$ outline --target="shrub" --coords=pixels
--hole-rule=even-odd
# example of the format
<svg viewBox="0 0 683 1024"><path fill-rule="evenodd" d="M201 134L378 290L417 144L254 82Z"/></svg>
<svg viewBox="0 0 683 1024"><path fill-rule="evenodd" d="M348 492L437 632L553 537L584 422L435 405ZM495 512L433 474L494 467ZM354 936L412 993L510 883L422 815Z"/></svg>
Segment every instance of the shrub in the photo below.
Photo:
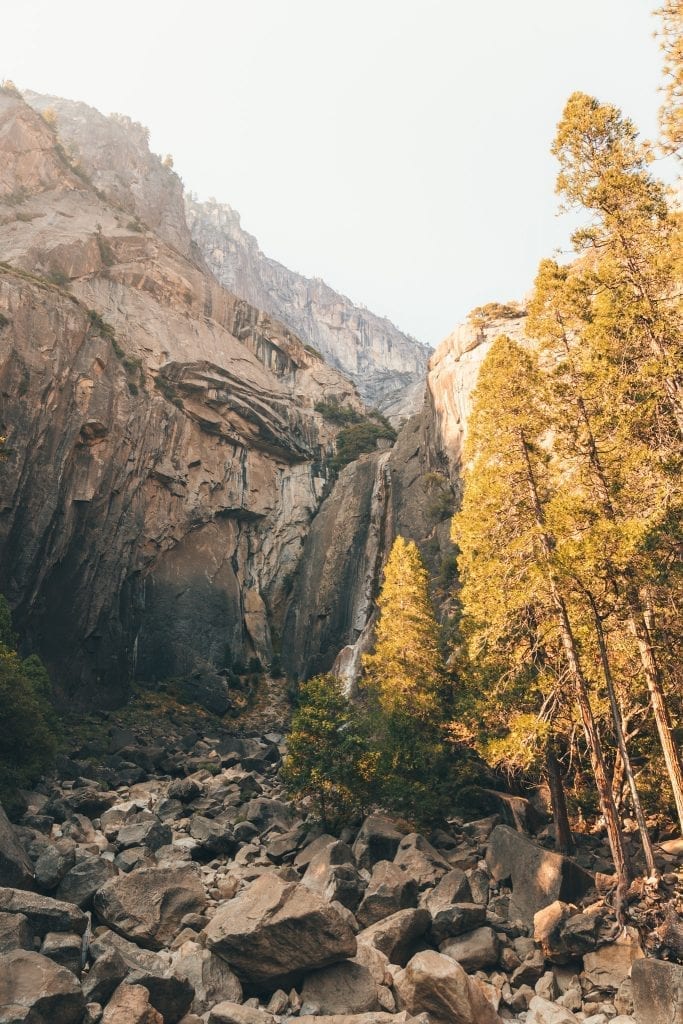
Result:
<svg viewBox="0 0 683 1024"><path fill-rule="evenodd" d="M386 439L393 443L396 439L396 432L391 426L387 427L377 422L366 420L359 423L354 423L340 431L336 440L336 453L331 463L333 470L338 471L351 462L356 460L360 455L375 450L379 439Z"/></svg>

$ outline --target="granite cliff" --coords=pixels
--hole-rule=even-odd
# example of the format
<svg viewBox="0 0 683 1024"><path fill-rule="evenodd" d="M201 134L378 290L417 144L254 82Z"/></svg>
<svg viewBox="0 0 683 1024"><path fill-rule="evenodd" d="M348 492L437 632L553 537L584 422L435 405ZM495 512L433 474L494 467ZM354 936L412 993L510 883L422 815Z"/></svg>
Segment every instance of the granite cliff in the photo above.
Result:
<svg viewBox="0 0 683 1024"><path fill-rule="evenodd" d="M369 405L379 408L396 424L419 410L422 404L429 349L399 330L389 321L352 302L318 278L310 279L288 269L262 253L255 238L242 229L239 214L228 205L212 201L200 203L188 198L186 202L188 222L194 239L216 278L230 291L245 298L253 305L274 315L355 382L361 396Z"/></svg>

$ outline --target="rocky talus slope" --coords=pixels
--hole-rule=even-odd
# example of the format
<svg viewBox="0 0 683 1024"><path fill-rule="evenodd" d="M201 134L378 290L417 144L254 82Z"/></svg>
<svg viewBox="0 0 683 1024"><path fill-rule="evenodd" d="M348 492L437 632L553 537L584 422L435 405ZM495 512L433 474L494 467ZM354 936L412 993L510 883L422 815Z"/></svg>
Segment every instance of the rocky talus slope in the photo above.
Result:
<svg viewBox="0 0 683 1024"><path fill-rule="evenodd" d="M187 214L192 236L217 279L228 289L279 319L355 382L363 399L384 412L396 423L419 411L422 404L429 349L399 330L390 321L354 304L320 279L305 278L264 255L255 238L242 229L239 214L228 205L212 201L200 203L187 198Z"/></svg>
<svg viewBox="0 0 683 1024"><path fill-rule="evenodd" d="M325 833L304 807L287 801L279 780L282 734L232 735L217 720L191 726L171 713L132 730L111 714L100 720L105 753L91 737L59 764L60 778L27 795L28 809L16 827L0 813L0 1024L201 1024L282 1024L289 1019L314 1024L497 1024L508 1019L538 1024L667 1024L679 1021L683 995L683 965L643 955L653 950L665 956L672 932L662 908L681 906L683 843L662 843L656 854L664 875L658 897L630 905L626 929L615 924L607 846L598 838L578 835L579 853L573 861L555 854L538 810L522 799L499 797L499 812L479 821L454 820L427 835L376 812L336 837ZM512 822L541 830L535 838L510 826Z"/></svg>

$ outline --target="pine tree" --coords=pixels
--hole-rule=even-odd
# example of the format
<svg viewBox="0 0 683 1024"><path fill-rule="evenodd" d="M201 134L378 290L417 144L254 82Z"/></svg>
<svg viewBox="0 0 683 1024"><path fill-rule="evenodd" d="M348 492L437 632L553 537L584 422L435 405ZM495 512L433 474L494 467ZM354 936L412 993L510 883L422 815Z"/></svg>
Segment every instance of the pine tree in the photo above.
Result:
<svg viewBox="0 0 683 1024"><path fill-rule="evenodd" d="M668 0L655 12L660 18L661 26L658 34L661 48L664 55L664 67L665 83L663 88L664 102L660 110L660 142L665 153L676 153L680 158L683 141L683 0Z"/></svg>
<svg viewBox="0 0 683 1024"><path fill-rule="evenodd" d="M494 343L481 369L474 396L466 452L467 466L462 508L454 521L453 537L461 550L462 605L479 627L474 630L473 654L490 644L519 656L532 619L536 636L531 646L558 649L578 707L617 873L625 881L631 872L608 779L601 743L589 697L589 684L581 663L579 643L570 616L555 553L557 544L546 513L553 495L549 475L547 398L543 379L531 356L503 335Z"/></svg>
<svg viewBox="0 0 683 1024"><path fill-rule="evenodd" d="M379 617L376 627L374 652L364 657L364 692L370 704L370 716L379 739L380 759L377 777L382 801L391 808L425 820L438 815L447 772L442 736L445 675L439 647L439 628L429 599L428 576L415 543L398 536L394 542L385 568L383 585L378 599Z"/></svg>

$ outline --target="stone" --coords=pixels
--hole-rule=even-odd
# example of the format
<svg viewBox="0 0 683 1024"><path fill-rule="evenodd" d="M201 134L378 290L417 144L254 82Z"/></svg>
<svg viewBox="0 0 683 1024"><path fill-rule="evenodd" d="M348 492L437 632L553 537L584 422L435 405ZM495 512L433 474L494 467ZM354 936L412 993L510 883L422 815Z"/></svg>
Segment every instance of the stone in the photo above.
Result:
<svg viewBox="0 0 683 1024"><path fill-rule="evenodd" d="M97 958L92 965L89 971L82 980L82 987L85 998L89 1002L95 1002L101 1005L107 1004L114 992L129 972L129 968L118 950L110 948Z"/></svg>
<svg viewBox="0 0 683 1024"><path fill-rule="evenodd" d="M321 1014L358 1014L380 1009L378 1001L378 987L369 969L352 961L345 961L308 974L303 984L302 995L304 1003L316 1004Z"/></svg>
<svg viewBox="0 0 683 1024"><path fill-rule="evenodd" d="M529 985L534 986L543 975L545 971L545 958L543 952L538 949L532 949L524 958L517 968L514 969L511 978L511 983L518 986L525 985Z"/></svg>
<svg viewBox="0 0 683 1024"><path fill-rule="evenodd" d="M358 867L370 870L379 861L384 860L393 861L401 841L405 835L392 819L379 815L370 815L364 820L353 846L353 853Z"/></svg>
<svg viewBox="0 0 683 1024"><path fill-rule="evenodd" d="M167 797L172 800L177 800L184 804L190 803L202 795L202 787L197 781L191 778L175 779L169 786L167 792Z"/></svg>
<svg viewBox="0 0 683 1024"><path fill-rule="evenodd" d="M0 955L16 949L34 950L33 933L27 917L22 914L0 913Z"/></svg>
<svg viewBox="0 0 683 1024"><path fill-rule="evenodd" d="M434 951L428 950L416 954L402 971L395 976L394 985L400 1008L414 1016L426 1012L432 1024L501 1024L500 1017L474 980L468 977L464 969L448 957Z"/></svg>
<svg viewBox="0 0 683 1024"><path fill-rule="evenodd" d="M40 952L61 966L65 967L80 978L83 943L82 936L58 932L48 932L43 941Z"/></svg>
<svg viewBox="0 0 683 1024"><path fill-rule="evenodd" d="M444 875L451 870L451 866L431 844L421 834L413 833L404 837L400 842L394 858L394 863L405 871L417 884L420 891L435 884Z"/></svg>
<svg viewBox="0 0 683 1024"><path fill-rule="evenodd" d="M631 977L623 979L616 993L614 999L614 1005L619 1015L632 1015L634 1010L633 991L633 985Z"/></svg>
<svg viewBox="0 0 683 1024"><path fill-rule="evenodd" d="M205 930L206 943L209 948L226 960L241 980L255 986L275 988L289 986L275 982L305 970L324 967L356 954L356 939L350 927L335 909L325 903L305 886L284 880L270 873L261 876L243 893L219 908Z"/></svg>
<svg viewBox="0 0 683 1024"><path fill-rule="evenodd" d="M356 918L362 927L367 927L392 914L404 909L415 907L418 893L417 883L402 868L390 861L380 861L372 868L372 874L359 907L356 912Z"/></svg>
<svg viewBox="0 0 683 1024"><path fill-rule="evenodd" d="M438 945L448 938L457 936L474 930L486 924L486 908L480 904L470 903L460 903L445 907L432 916L431 936L434 943Z"/></svg>
<svg viewBox="0 0 683 1024"><path fill-rule="evenodd" d="M488 902L488 896L486 901L473 900L470 883L464 871L459 868L453 868L444 875L434 887L424 892L420 899L420 906L424 906L434 917L438 912L455 903Z"/></svg>
<svg viewBox="0 0 683 1024"><path fill-rule="evenodd" d="M274 826L278 827L281 831L286 832L293 826L296 816L292 805L279 800L262 797L258 797L249 801L244 809L245 818L252 823L262 832Z"/></svg>
<svg viewBox="0 0 683 1024"><path fill-rule="evenodd" d="M289 998L287 993L283 989L278 989L273 994L270 999L266 1008L268 1012L274 1015L281 1015L285 1014L289 1007Z"/></svg>
<svg viewBox="0 0 683 1024"><path fill-rule="evenodd" d="M337 901L353 912L357 908L365 890L366 884L353 863L353 855L350 848L345 844L338 841L327 845L311 859L302 879L302 884L309 888L327 902Z"/></svg>
<svg viewBox="0 0 683 1024"><path fill-rule="evenodd" d="M386 955L391 963L403 967L416 951L416 945L425 935L431 924L429 912L423 909L405 909L394 914L361 931L357 937L359 946L363 944L371 945Z"/></svg>
<svg viewBox="0 0 683 1024"><path fill-rule="evenodd" d="M75 790L64 796L63 800L70 812L82 815L91 819L97 818L117 801L117 793L109 792L103 792L93 787L84 787Z"/></svg>
<svg viewBox="0 0 683 1024"><path fill-rule="evenodd" d="M189 913L201 913L208 902L197 868L191 865L168 867L143 868L138 871L111 879L94 895L94 908L101 921L126 938L152 950L157 950L169 945L180 931L182 918Z"/></svg>
<svg viewBox="0 0 683 1024"><path fill-rule="evenodd" d="M121 956L130 971L142 969L155 973L163 974L166 966L166 961L162 955L143 948L102 926L90 940L89 953L94 960L98 959L110 950L115 949Z"/></svg>
<svg viewBox="0 0 683 1024"><path fill-rule="evenodd" d="M43 938L48 931L71 932L82 935L87 927L87 919L83 912L71 904L42 895L15 888L2 888L0 892L0 912L24 915L28 919L29 925L34 934Z"/></svg>
<svg viewBox="0 0 683 1024"><path fill-rule="evenodd" d="M644 957L637 931L628 925L615 941L599 947L596 951L586 954L583 959L585 976L596 988L617 990L625 978L629 976L632 966L636 960Z"/></svg>
<svg viewBox="0 0 683 1024"><path fill-rule="evenodd" d="M75 864L64 876L59 884L56 894L57 898L76 905L83 910L92 909L93 899L95 892L111 879L117 876L117 871L112 862L100 857L89 857Z"/></svg>
<svg viewBox="0 0 683 1024"><path fill-rule="evenodd" d="M55 889L75 862L76 843L69 839L61 839L54 843L49 843L38 858L35 864L35 880L39 890L48 892Z"/></svg>
<svg viewBox="0 0 683 1024"><path fill-rule="evenodd" d="M203 1014L217 1003L226 1001L240 1003L243 995L239 979L224 960L209 950L192 941L186 941L174 955L172 969L173 974L190 982L194 989L194 998L192 1004L193 1013Z"/></svg>
<svg viewBox="0 0 683 1024"><path fill-rule="evenodd" d="M194 996L194 989L191 983L186 979L167 973L162 974L143 970L138 970L128 975L123 984L143 987L148 991L150 1003L161 1015L165 1024L176 1024L191 1007Z"/></svg>
<svg viewBox="0 0 683 1024"><path fill-rule="evenodd" d="M512 894L510 906L511 917L518 917L526 923L532 923L536 912L556 900L575 902L594 885L593 877L574 861L561 855L544 849L523 835L504 825L497 825L492 832L486 851L486 864L493 878L497 881L512 880Z"/></svg>
<svg viewBox="0 0 683 1024"><path fill-rule="evenodd" d="M171 843L173 837L171 827L159 821L157 817L146 812L142 812L131 817L119 830L116 839L116 845L121 851L134 847L142 847L146 850L153 852L163 846Z"/></svg>
<svg viewBox="0 0 683 1024"><path fill-rule="evenodd" d="M136 985L128 985L124 983L119 986L114 993L102 1016L102 1024L165 1024L163 1017L151 1004L148 991L144 987Z"/></svg>
<svg viewBox="0 0 683 1024"><path fill-rule="evenodd" d="M495 932L489 927L485 926L463 935L445 940L440 945L440 952L459 963L467 973L495 967L499 963L500 943Z"/></svg>
<svg viewBox="0 0 683 1024"><path fill-rule="evenodd" d="M41 1024L80 1024L85 1006L85 1001L78 980L70 970L56 964L50 959L37 953L24 950L15 950L0 957L0 1020L9 1024L24 1020Z"/></svg>
<svg viewBox="0 0 683 1024"><path fill-rule="evenodd" d="M649 958L634 960L631 970L631 976L635 1021L639 1024L683 1024L683 965Z"/></svg>
<svg viewBox="0 0 683 1024"><path fill-rule="evenodd" d="M556 1003L552 1003L538 996L534 996L529 1003L529 1012L526 1018L526 1024L579 1024L578 1019L572 1012Z"/></svg>
<svg viewBox="0 0 683 1024"><path fill-rule="evenodd" d="M0 887L31 889L35 888L34 881L34 869L27 854L19 842L12 826L1 804L0 807Z"/></svg>
<svg viewBox="0 0 683 1024"><path fill-rule="evenodd" d="M189 832L191 837L196 840L197 844L192 851L192 859L197 860L210 860L216 857L234 854L239 845L228 822L217 818L212 819L199 815L194 815L191 820Z"/></svg>
<svg viewBox="0 0 683 1024"><path fill-rule="evenodd" d="M209 1024L275 1024L273 1015L261 1008L243 1005L227 1000L216 1005L211 1009L208 1019Z"/></svg>

